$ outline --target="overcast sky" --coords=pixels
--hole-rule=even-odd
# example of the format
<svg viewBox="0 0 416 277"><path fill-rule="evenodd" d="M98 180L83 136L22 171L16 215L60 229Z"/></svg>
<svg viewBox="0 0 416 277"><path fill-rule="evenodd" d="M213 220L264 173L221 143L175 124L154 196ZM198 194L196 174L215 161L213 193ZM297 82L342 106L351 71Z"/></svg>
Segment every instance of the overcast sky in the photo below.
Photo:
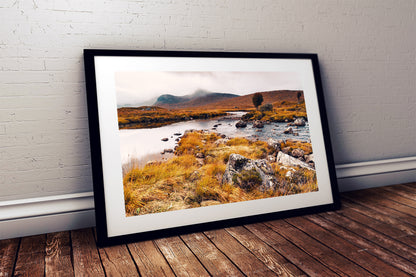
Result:
<svg viewBox="0 0 416 277"><path fill-rule="evenodd" d="M152 105L156 98L163 94L170 94L179 96L191 94L200 89L212 92L231 93L241 95L257 92L276 90L302 90L301 83L296 72L291 72L117 72L115 77L116 81L117 105L121 106L143 104Z"/></svg>

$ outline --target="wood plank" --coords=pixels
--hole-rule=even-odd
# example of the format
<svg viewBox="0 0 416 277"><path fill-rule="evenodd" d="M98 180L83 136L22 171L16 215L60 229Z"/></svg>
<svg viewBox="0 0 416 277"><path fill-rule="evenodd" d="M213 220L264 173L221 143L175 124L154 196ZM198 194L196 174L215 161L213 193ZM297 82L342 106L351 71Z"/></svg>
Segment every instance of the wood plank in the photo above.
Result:
<svg viewBox="0 0 416 277"><path fill-rule="evenodd" d="M322 263L341 276L361 276L372 275L361 267L342 256L332 249L314 239L298 229L289 224L290 220L286 222L281 220L274 221L271 221L264 223L274 231L278 233L307 253L309 254Z"/></svg>
<svg viewBox="0 0 416 277"><path fill-rule="evenodd" d="M74 276L73 267L71 259L71 255L70 232L59 232L47 234L46 239L46 246L45 269L45 276L57 276L55 277L64 276Z"/></svg>
<svg viewBox="0 0 416 277"><path fill-rule="evenodd" d="M393 226L399 229L404 232L408 235L416 235L416 230L415 226L397 219L382 211L378 210L378 211L373 209L351 201L345 198L341 201L344 208L351 209L369 217Z"/></svg>
<svg viewBox="0 0 416 277"><path fill-rule="evenodd" d="M204 232L207 236L216 246L219 249L247 276L276 276L276 274L272 271L254 255L237 241L227 232L223 228L218 230L213 230Z"/></svg>
<svg viewBox="0 0 416 277"><path fill-rule="evenodd" d="M414 183L413 183L415 186L413 186L410 184L403 184L393 185L396 186L412 194L416 194L416 188L416 182Z"/></svg>
<svg viewBox="0 0 416 277"><path fill-rule="evenodd" d="M346 229L342 228L334 223L323 218L323 217L316 215L305 216L306 220L307 219L318 225L323 228L340 237L360 248L361 249L357 251L363 251L367 252L389 264L394 266L399 269L412 275L416 275L416 268L414 264L407 260L383 248L376 244L365 239Z"/></svg>
<svg viewBox="0 0 416 277"><path fill-rule="evenodd" d="M373 191L380 197L386 197L397 202L401 204L404 204L410 207L415 208L416 208L416 202L415 197L413 198L408 194L405 196L399 195L398 190L394 190L392 191L386 188L382 187L379 188L377 188ZM414 215L416 215L416 209L413 214Z"/></svg>
<svg viewBox="0 0 416 277"><path fill-rule="evenodd" d="M347 199L355 203L357 203L365 207L376 210L378 212L385 214L390 217L398 219L403 222L409 224L410 224L414 227L416 227L416 218L413 217L401 212L382 204L381 205L379 201L375 201L371 199L366 199L365 196L357 197L352 196L354 195L343 194L341 197L342 201L343 200Z"/></svg>
<svg viewBox="0 0 416 277"><path fill-rule="evenodd" d="M403 231L393 225L385 223L382 221L377 220L362 214L351 209L345 208L337 213L352 220L367 226L377 231L403 243L408 245L414 247L416 246L416 235L410 235Z"/></svg>
<svg viewBox="0 0 416 277"><path fill-rule="evenodd" d="M373 242L404 258L410 260L408 261L416 262L416 249L413 248L372 229L368 228L364 225L355 221L349 219L333 212L330 212L321 214L321 216L328 220L349 230L364 238Z"/></svg>
<svg viewBox="0 0 416 277"><path fill-rule="evenodd" d="M104 272L99 255L96 245L92 229L82 229L80 230L71 231L72 244L73 254L74 272L75 276L105 276Z"/></svg>
<svg viewBox="0 0 416 277"><path fill-rule="evenodd" d="M407 198L415 200L416 198L416 189L407 186L399 185L392 185L394 186L390 186L382 187L385 189L389 191L397 194Z"/></svg>
<svg viewBox="0 0 416 277"><path fill-rule="evenodd" d="M221 252L213 245L203 233L194 233L192 234L182 235L181 237L182 239L198 259L212 276L244 276L235 265Z"/></svg>
<svg viewBox="0 0 416 277"><path fill-rule="evenodd" d="M44 276L45 268L45 255L46 235L35 235L37 236L22 237L20 247L18 254L14 274L14 276L31 276L35 277L40 276Z"/></svg>
<svg viewBox="0 0 416 277"><path fill-rule="evenodd" d="M105 272L107 276L139 276L137 269L133 260L126 246L127 245L117 245L115 246L99 248L99 252L102 264Z"/></svg>
<svg viewBox="0 0 416 277"><path fill-rule="evenodd" d="M356 197L361 198L365 201L374 201L375 204L378 204L395 210L405 214L416 219L416 209L406 205L390 199L384 197L378 193L376 192L366 190L362 190L360 191L349 192L345 194L353 197L352 198Z"/></svg>
<svg viewBox="0 0 416 277"><path fill-rule="evenodd" d="M297 217L288 219L289 222L310 235L312 237L331 248L372 273L378 276L405 276L404 272L386 263L356 246L351 242L340 237L302 217Z"/></svg>
<svg viewBox="0 0 416 277"><path fill-rule="evenodd" d="M16 261L17 253L19 246L20 238L13 238L15 239L10 239L0 240L0 275L1 277L6 276L12 276L15 262Z"/></svg>
<svg viewBox="0 0 416 277"><path fill-rule="evenodd" d="M291 263L289 261L247 229L242 226L226 228L226 230L229 233L251 252L274 272L279 276L306 276L301 270Z"/></svg>
<svg viewBox="0 0 416 277"><path fill-rule="evenodd" d="M174 277L175 275L167 262L164 257L156 246L154 242L149 240L135 243L127 244L128 248L139 270L141 276L144 277L163 276Z"/></svg>
<svg viewBox="0 0 416 277"><path fill-rule="evenodd" d="M337 274L326 267L321 263L316 260L311 256L303 251L280 235L272 230L268 227L262 223L257 223L255 224L245 225L246 228L257 236L269 245L287 259L298 267L309 276L338 276Z"/></svg>
<svg viewBox="0 0 416 277"><path fill-rule="evenodd" d="M208 272L205 269L190 250L179 237L175 236L174 237L164 238L155 240L156 244L170 265L172 269L177 276L209 276Z"/></svg>

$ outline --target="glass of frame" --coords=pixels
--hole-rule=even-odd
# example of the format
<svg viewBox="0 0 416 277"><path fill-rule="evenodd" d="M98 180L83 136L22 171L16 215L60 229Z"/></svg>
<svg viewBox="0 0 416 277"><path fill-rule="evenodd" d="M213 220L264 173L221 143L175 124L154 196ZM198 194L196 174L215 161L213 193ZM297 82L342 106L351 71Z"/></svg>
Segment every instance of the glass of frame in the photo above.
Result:
<svg viewBox="0 0 416 277"><path fill-rule="evenodd" d="M290 54L266 53L160 51L101 50L86 49L84 54L97 232L97 243L101 246L153 238L322 211L339 208L339 199L318 63L317 54Z"/></svg>

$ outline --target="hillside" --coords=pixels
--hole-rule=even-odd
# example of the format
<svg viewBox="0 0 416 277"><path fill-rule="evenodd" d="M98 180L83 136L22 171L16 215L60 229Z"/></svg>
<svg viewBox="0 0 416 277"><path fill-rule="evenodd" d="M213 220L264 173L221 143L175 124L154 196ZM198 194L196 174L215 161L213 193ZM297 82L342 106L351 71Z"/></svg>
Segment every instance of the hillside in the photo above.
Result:
<svg viewBox="0 0 416 277"><path fill-rule="evenodd" d="M230 99L221 100L216 102L210 103L197 108L207 110L216 109L238 109L242 110L246 109L250 109L254 108L252 100L253 94L241 96ZM297 102L297 93L300 91L294 91L285 90L281 91L273 91L261 92L263 99L263 104L272 103L276 107L282 103L283 101L288 102ZM303 102L303 94L301 99Z"/></svg>
<svg viewBox="0 0 416 277"><path fill-rule="evenodd" d="M192 94L188 95L180 96L176 96L169 94L164 94L158 97L156 102L152 105L155 106L171 109L175 109L195 107L208 104L213 103L227 99L233 98L238 96L234 94L222 93L218 93L210 92L202 90L198 90Z"/></svg>

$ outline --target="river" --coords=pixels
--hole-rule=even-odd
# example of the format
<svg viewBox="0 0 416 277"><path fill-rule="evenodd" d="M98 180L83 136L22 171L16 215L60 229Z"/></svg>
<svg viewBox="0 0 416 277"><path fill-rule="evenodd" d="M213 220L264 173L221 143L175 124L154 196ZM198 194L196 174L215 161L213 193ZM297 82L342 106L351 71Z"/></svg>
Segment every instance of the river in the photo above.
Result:
<svg viewBox="0 0 416 277"><path fill-rule="evenodd" d="M122 129L119 131L120 139L120 148L122 165L134 158L138 160L139 164L143 164L150 160L157 160L170 155L160 155L165 149L173 149L177 144L176 139L183 135L186 130L194 129L197 130L210 130L231 137L236 137L257 138L265 141L269 138L280 139L295 139L305 141L309 141L309 126L307 122L305 127L292 127L294 132L298 132L299 136L295 136L290 134L282 134L287 127L287 123L277 123L265 124L263 129L252 128L252 123L248 124L246 128L236 128L235 124L246 112L229 112L227 116L208 120L193 120L176 123L156 128L138 129ZM167 141L162 141L162 138L167 138Z"/></svg>

